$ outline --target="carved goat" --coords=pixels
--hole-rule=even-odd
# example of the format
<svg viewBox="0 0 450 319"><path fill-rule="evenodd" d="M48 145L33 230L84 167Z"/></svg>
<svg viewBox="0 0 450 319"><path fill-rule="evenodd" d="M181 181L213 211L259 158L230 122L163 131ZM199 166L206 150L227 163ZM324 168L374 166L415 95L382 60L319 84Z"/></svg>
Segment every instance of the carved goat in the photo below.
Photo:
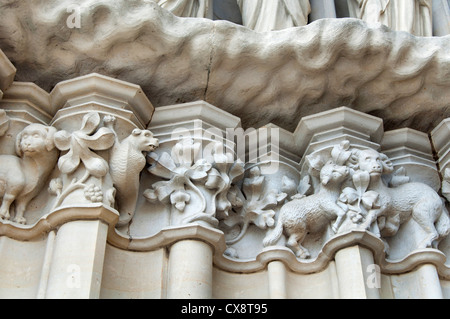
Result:
<svg viewBox="0 0 450 319"><path fill-rule="evenodd" d="M38 194L48 178L51 172L55 167L59 152L55 147L53 137L56 131L54 127L49 127L39 124L30 124L16 137L16 152L18 156L10 155L0 155L0 195L2 198L2 203L0 209L0 217L7 220L11 218L10 211L10 207L14 201L15 207L15 221L22 224L26 224L26 220L23 216L26 209L30 201Z"/></svg>
<svg viewBox="0 0 450 319"><path fill-rule="evenodd" d="M288 237L287 246L291 248L299 258L309 258L310 254L308 250L301 245L308 233L318 233L328 226L332 220L336 220L332 227L333 231L336 232L344 219L346 212L340 207L336 203L341 191L341 186L350 173L348 167L337 165L331 161L324 165L320 172L320 188L318 192L312 195L291 201L282 206L276 227L264 240L264 246L269 246L275 244L284 232Z"/></svg>

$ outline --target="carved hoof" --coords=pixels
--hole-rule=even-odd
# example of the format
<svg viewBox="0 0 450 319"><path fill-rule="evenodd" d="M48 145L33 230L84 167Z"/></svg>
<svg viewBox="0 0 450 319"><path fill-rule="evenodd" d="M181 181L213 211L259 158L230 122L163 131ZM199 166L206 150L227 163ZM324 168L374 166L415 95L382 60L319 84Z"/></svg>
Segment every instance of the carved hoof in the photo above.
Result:
<svg viewBox="0 0 450 319"><path fill-rule="evenodd" d="M307 259L311 257L310 253L306 249L304 250L299 250L296 254L297 257L301 259Z"/></svg>
<svg viewBox="0 0 450 319"><path fill-rule="evenodd" d="M5 220L10 220L10 214L7 212L0 212L0 219Z"/></svg>
<svg viewBox="0 0 450 319"><path fill-rule="evenodd" d="M19 218L15 218L14 221L14 222L24 225L26 224L26 219L23 217L17 217Z"/></svg>

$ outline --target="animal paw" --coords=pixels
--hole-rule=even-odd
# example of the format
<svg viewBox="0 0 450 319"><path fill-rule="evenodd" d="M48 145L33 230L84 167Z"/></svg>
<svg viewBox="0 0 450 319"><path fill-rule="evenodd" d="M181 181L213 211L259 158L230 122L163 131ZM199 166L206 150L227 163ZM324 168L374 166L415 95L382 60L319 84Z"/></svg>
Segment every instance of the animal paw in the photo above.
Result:
<svg viewBox="0 0 450 319"><path fill-rule="evenodd" d="M10 218L10 215L8 211L0 211L0 219L7 220L11 219Z"/></svg>
<svg viewBox="0 0 450 319"><path fill-rule="evenodd" d="M307 259L311 257L311 256L308 250L304 249L305 250L299 250L296 254L297 257L301 259Z"/></svg>
<svg viewBox="0 0 450 319"><path fill-rule="evenodd" d="M26 224L26 219L23 217L18 217L14 219L14 222L24 225Z"/></svg>

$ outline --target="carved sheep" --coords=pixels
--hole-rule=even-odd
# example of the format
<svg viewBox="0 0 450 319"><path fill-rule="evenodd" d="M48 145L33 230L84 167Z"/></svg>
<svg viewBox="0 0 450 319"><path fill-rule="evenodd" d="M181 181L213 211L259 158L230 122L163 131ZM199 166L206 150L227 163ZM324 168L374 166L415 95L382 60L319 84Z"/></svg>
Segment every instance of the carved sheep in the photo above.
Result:
<svg viewBox="0 0 450 319"><path fill-rule="evenodd" d="M437 247L438 243L450 233L450 221L447 210L443 201L436 191L427 185L422 183L411 182L395 187L388 187L383 181L381 177L384 174L390 174L393 170L393 166L386 155L380 153L374 150L368 149L366 150L355 150L350 161L354 164L353 168L367 171L370 175L370 180L369 189L378 193L381 208L370 212L366 218L364 227L367 228L380 217L384 218L384 225L380 225L380 228L382 236L392 236L398 231L400 224L412 217L423 230L427 233L427 237L420 244L418 248Z"/></svg>
<svg viewBox="0 0 450 319"><path fill-rule="evenodd" d="M59 152L55 147L53 137L56 132L55 128L46 126L39 124L30 124L16 137L16 152L18 156L10 155L0 155L0 195L2 198L2 203L0 209L0 217L7 220L11 218L10 211L10 207L14 201L15 207L15 221L22 224L26 224L26 220L23 216L26 209L29 203L41 190L55 166L57 161Z"/></svg>
<svg viewBox="0 0 450 319"><path fill-rule="evenodd" d="M306 248L301 245L308 233L317 233L323 230L332 220L336 220L332 227L333 231L336 232L344 219L346 212L340 207L336 203L341 191L341 186L347 178L349 174L349 167L337 165L330 161L324 165L320 172L320 188L318 192L312 195L291 201L282 206L276 227L264 240L264 246L269 246L275 244L284 232L288 237L287 246L291 248L299 258L307 258L311 255Z"/></svg>

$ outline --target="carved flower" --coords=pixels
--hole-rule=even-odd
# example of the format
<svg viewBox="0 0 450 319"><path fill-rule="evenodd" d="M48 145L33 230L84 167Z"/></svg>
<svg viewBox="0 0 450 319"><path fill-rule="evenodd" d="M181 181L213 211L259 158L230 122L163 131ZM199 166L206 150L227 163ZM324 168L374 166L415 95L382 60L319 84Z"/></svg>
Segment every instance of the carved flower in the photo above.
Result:
<svg viewBox="0 0 450 319"><path fill-rule="evenodd" d="M162 153L159 157L154 153L149 154L148 161L150 165L148 171L157 176L167 179L167 181L156 182L151 189L144 190L144 197L151 202L158 201L164 203L170 202L178 211L184 211L186 205L190 200L190 196L186 191L186 184L193 190L196 191L201 198L203 197L191 181L197 181L208 178L208 171L212 168L212 164L208 163L205 159L199 159L194 163L200 149L200 143L194 143L193 140L182 140L176 144L172 150L172 154Z"/></svg>
<svg viewBox="0 0 450 319"><path fill-rule="evenodd" d="M60 195L63 188L63 183L61 178L56 178L51 180L49 186L48 190L50 194L58 196Z"/></svg>
<svg viewBox="0 0 450 319"><path fill-rule="evenodd" d="M70 133L66 131L60 131L55 134L55 144L58 149L62 151L69 151L65 155L60 158L58 162L58 166L61 172L67 174L73 173L78 167L81 161L89 173L96 177L101 177L105 176L109 169L108 162L92 151L108 150L114 143L114 132L108 128L102 127L94 133L100 124L100 115L96 112L87 113L83 118L80 130Z"/></svg>

